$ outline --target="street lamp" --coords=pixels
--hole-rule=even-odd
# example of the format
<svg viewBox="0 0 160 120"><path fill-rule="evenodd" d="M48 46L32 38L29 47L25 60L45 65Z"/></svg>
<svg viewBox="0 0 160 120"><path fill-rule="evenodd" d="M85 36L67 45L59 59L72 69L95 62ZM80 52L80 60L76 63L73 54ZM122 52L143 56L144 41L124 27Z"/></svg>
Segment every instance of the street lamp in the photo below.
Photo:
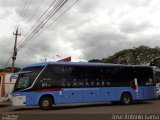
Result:
<svg viewBox="0 0 160 120"><path fill-rule="evenodd" d="M62 57L58 55L56 55L56 56L62 60Z"/></svg>

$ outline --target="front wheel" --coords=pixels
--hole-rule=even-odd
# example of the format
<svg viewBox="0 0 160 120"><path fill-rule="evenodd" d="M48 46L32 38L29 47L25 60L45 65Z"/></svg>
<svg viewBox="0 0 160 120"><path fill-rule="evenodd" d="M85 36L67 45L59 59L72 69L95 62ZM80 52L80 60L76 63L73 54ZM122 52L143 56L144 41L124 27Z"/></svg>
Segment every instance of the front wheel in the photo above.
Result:
<svg viewBox="0 0 160 120"><path fill-rule="evenodd" d="M39 105L42 110L48 110L52 108L53 102L53 101L51 97L42 97L40 100L40 101Z"/></svg>
<svg viewBox="0 0 160 120"><path fill-rule="evenodd" d="M124 93L123 95L122 93L121 99L121 103L125 105L131 104L132 102L132 96L128 93Z"/></svg>

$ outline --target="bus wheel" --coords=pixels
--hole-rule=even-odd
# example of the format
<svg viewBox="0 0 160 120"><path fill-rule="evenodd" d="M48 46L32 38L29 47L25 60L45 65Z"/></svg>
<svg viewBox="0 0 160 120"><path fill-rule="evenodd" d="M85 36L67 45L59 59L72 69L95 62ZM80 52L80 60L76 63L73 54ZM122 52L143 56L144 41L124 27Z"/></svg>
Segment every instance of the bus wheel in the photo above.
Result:
<svg viewBox="0 0 160 120"><path fill-rule="evenodd" d="M132 98L131 94L127 93L123 93L121 97L121 103L125 105L131 104L132 102Z"/></svg>
<svg viewBox="0 0 160 120"><path fill-rule="evenodd" d="M48 110L52 108L53 102L52 98L47 96L43 97L40 99L40 101L39 105L42 110Z"/></svg>

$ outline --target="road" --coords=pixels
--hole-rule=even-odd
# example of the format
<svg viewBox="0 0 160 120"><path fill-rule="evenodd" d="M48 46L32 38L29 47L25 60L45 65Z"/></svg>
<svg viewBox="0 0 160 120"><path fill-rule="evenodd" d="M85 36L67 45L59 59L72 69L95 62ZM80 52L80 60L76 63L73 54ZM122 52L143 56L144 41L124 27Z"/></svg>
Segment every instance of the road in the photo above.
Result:
<svg viewBox="0 0 160 120"><path fill-rule="evenodd" d="M130 105L116 105L109 103L105 103L87 104L62 105L54 106L55 107L51 110L45 111L41 110L37 107L31 108L16 108L10 105L10 103L6 103L0 104L0 114L8 114L28 116L29 115L42 116L49 115L64 116L65 119L66 114L68 117L68 115L73 117L74 115L78 116L82 116L86 115L93 116L94 119L96 117L94 116L108 115L111 119L111 115L116 114L159 114L160 116L160 100L151 100L153 101L140 102L136 102Z"/></svg>

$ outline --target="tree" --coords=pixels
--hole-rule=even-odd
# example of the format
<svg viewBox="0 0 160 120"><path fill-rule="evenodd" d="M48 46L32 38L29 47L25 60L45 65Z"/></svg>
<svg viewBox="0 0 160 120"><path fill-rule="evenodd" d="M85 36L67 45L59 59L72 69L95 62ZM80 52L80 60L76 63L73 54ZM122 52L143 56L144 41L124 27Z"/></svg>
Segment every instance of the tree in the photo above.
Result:
<svg viewBox="0 0 160 120"><path fill-rule="evenodd" d="M98 63L103 62L101 60L97 59L93 59L88 61L89 62L93 62Z"/></svg>
<svg viewBox="0 0 160 120"><path fill-rule="evenodd" d="M8 68L0 69L0 72L11 72L11 67L6 67ZM14 72L18 72L22 69L20 68L18 68L16 66Z"/></svg>
<svg viewBox="0 0 160 120"><path fill-rule="evenodd" d="M102 59L102 62L109 63L123 64L138 65L153 65L157 66L157 64L160 68L160 48L158 47L154 48L150 48L147 46L139 46L141 47L130 49L126 49L122 51L115 53L114 55L107 58Z"/></svg>

